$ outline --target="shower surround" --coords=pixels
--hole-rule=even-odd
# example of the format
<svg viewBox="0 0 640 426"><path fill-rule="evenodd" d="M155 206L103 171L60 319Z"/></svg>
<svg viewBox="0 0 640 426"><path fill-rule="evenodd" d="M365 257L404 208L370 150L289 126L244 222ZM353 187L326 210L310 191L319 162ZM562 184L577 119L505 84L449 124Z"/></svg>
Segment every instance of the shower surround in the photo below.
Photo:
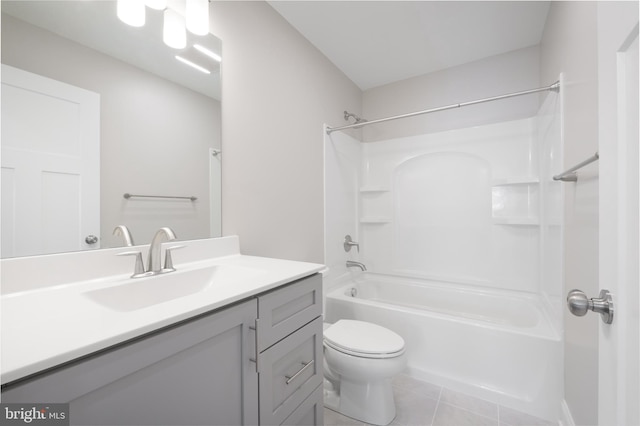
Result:
<svg viewBox="0 0 640 426"><path fill-rule="evenodd" d="M344 317L380 323L401 334L408 344L408 374L551 420L557 419L562 390L561 327L561 217L559 207L562 187L551 179L561 160L560 94L549 92L536 117L363 144L340 131L325 137L325 261L330 269L327 281L326 318L330 323ZM341 245L347 233L360 243L360 251L345 252ZM345 260L363 261L370 273L346 269ZM529 369L523 376L504 373ZM522 319L528 326L516 326ZM533 372L537 380L526 379Z"/></svg>

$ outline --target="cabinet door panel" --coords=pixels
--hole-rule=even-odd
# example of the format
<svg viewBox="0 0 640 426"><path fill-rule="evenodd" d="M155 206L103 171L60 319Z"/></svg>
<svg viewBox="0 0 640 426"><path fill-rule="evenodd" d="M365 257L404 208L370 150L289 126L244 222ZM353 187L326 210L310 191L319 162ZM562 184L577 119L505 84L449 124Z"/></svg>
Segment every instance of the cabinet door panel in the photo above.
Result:
<svg viewBox="0 0 640 426"><path fill-rule="evenodd" d="M301 329L260 354L260 370L259 379L260 401L260 425L279 425L323 382L322 334L322 319L319 317Z"/></svg>
<svg viewBox="0 0 640 426"><path fill-rule="evenodd" d="M256 317L256 301L252 301L196 319L79 361L42 376L10 387L1 393L3 402L64 402L70 404L70 421L72 425L229 425L257 423L257 375L254 364L248 361L254 355L252 346L253 334L248 332Z"/></svg>
<svg viewBox="0 0 640 426"><path fill-rule="evenodd" d="M288 426L315 426L324 424L323 385L317 387L309 397L297 408L292 412L282 424Z"/></svg>
<svg viewBox="0 0 640 426"><path fill-rule="evenodd" d="M322 314L322 276L317 274L298 281L292 284L259 297L258 302L259 317L258 346L261 352Z"/></svg>

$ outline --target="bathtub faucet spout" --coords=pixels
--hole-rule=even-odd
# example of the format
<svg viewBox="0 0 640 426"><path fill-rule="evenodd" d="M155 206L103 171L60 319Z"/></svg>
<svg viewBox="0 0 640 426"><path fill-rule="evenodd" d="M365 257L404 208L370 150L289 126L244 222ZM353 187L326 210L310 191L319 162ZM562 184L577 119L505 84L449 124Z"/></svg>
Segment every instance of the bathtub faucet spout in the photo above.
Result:
<svg viewBox="0 0 640 426"><path fill-rule="evenodd" d="M362 271L366 271L367 270L365 265L363 263L355 261L346 261L346 266L349 267L357 267L361 269Z"/></svg>

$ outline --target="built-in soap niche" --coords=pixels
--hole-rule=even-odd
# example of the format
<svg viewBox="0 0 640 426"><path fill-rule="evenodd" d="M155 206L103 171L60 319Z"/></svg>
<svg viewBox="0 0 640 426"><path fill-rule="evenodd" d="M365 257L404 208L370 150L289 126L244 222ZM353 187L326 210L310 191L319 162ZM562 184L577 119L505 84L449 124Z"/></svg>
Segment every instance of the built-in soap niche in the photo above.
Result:
<svg viewBox="0 0 640 426"><path fill-rule="evenodd" d="M362 186L360 189L361 214L360 219L360 224L379 225L390 223L392 218L391 197L390 188L385 186Z"/></svg>
<svg viewBox="0 0 640 426"><path fill-rule="evenodd" d="M492 184L491 196L492 202L492 213L493 223L497 225L513 225L534 226L539 224L539 183L537 178L533 177L517 177L511 178L493 179Z"/></svg>

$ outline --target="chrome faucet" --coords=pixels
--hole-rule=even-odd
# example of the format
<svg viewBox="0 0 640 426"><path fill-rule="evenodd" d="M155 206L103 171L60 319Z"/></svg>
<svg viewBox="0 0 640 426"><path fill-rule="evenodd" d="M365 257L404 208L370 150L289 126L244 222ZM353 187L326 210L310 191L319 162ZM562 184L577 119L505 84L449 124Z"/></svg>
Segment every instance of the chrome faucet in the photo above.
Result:
<svg viewBox="0 0 640 426"><path fill-rule="evenodd" d="M127 251L125 252L117 253L116 256L135 256L136 258L133 276L131 274L131 278L138 278L148 276L152 274L144 271L144 266L142 256L142 251Z"/></svg>
<svg viewBox="0 0 640 426"><path fill-rule="evenodd" d="M349 267L357 267L361 269L362 271L366 271L367 270L365 265L363 263L355 261L351 261L349 260L347 261L346 262L346 266Z"/></svg>
<svg viewBox="0 0 640 426"><path fill-rule="evenodd" d="M161 254L162 244L163 240L168 241L175 240L176 238L175 234L171 228L167 227L162 227L157 231L152 240L149 249L147 265L147 272L154 274L162 273ZM171 265L171 270L174 270Z"/></svg>
<svg viewBox="0 0 640 426"><path fill-rule="evenodd" d="M169 227L163 227L158 230L154 236L150 245L149 250L147 266L145 270L142 258L142 252L138 250L117 253L118 256L136 256L134 272L131 278L140 278L175 271L171 255L171 251L177 249L185 247L184 245L173 246L165 248L165 260L164 267L161 266L161 258L162 244L163 240L170 241L176 239L175 233ZM119 232L123 232L123 228L128 231L123 225L114 229L114 234L119 228ZM124 233L126 242L128 240Z"/></svg>
<svg viewBox="0 0 640 426"><path fill-rule="evenodd" d="M123 225L119 225L114 229L112 234L116 236L121 236L124 240L126 246L131 247L129 246L134 246L133 238L130 231L127 226Z"/></svg>

